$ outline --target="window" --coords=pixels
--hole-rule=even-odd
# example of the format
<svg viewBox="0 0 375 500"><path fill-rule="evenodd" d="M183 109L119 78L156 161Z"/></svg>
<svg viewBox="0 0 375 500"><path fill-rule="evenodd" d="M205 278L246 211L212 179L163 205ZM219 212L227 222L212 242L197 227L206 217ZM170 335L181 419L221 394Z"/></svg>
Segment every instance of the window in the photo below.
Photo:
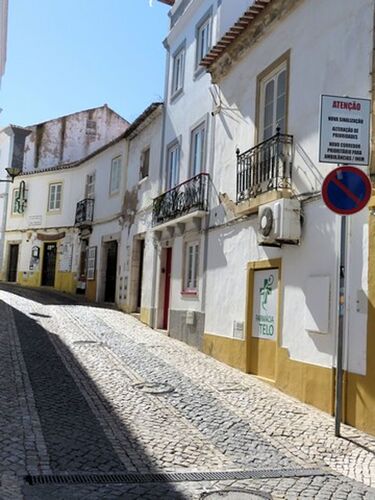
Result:
<svg viewBox="0 0 375 500"><path fill-rule="evenodd" d="M92 136L95 137L96 135L97 128L97 124L95 120L88 119L86 123L86 135Z"/></svg>
<svg viewBox="0 0 375 500"><path fill-rule="evenodd" d="M144 179L144 178L148 177L149 173L150 152L150 148L147 148L147 149L143 151L141 155L140 174L140 180Z"/></svg>
<svg viewBox="0 0 375 500"><path fill-rule="evenodd" d="M86 178L85 197L87 199L94 199L95 195L95 172L92 173L87 175Z"/></svg>
<svg viewBox="0 0 375 500"><path fill-rule="evenodd" d="M211 46L211 17L209 13L197 27L196 32L196 69L198 69L200 61L202 60L209 51Z"/></svg>
<svg viewBox="0 0 375 500"><path fill-rule="evenodd" d="M277 131L278 126L281 133L286 133L287 96L287 62L285 61L270 72L260 80L260 121L259 125L260 135L260 141L266 140L273 136Z"/></svg>
<svg viewBox="0 0 375 500"><path fill-rule="evenodd" d="M172 97L183 89L184 72L185 54L185 47L183 47L174 55L173 60L172 80L171 91L171 95Z"/></svg>
<svg viewBox="0 0 375 500"><path fill-rule="evenodd" d="M19 190L18 188L13 190L12 201L12 214L18 214L19 212Z"/></svg>
<svg viewBox="0 0 375 500"><path fill-rule="evenodd" d="M50 184L49 188L48 207L48 211L56 211L61 209L61 203L62 187L62 183L53 183L55 184Z"/></svg>
<svg viewBox="0 0 375 500"><path fill-rule="evenodd" d="M94 280L95 278L96 262L96 254L97 248L98 247L94 246L88 248L87 257L87 280Z"/></svg>
<svg viewBox="0 0 375 500"><path fill-rule="evenodd" d="M112 159L111 167L110 186L110 194L113 194L119 191L120 186L121 172L121 156Z"/></svg>
<svg viewBox="0 0 375 500"><path fill-rule="evenodd" d="M185 247L184 268L183 293L197 293L198 289L198 281L199 259L199 243L196 241L192 242L186 243Z"/></svg>
<svg viewBox="0 0 375 500"><path fill-rule="evenodd" d="M180 146L178 142L176 142L168 148L167 161L167 184L166 186L167 190L173 188L178 184L179 180L179 174L180 152Z"/></svg>
<svg viewBox="0 0 375 500"><path fill-rule="evenodd" d="M205 144L206 127L205 123L202 123L192 131L191 136L191 150L190 154L191 160L191 175L192 177L204 171Z"/></svg>

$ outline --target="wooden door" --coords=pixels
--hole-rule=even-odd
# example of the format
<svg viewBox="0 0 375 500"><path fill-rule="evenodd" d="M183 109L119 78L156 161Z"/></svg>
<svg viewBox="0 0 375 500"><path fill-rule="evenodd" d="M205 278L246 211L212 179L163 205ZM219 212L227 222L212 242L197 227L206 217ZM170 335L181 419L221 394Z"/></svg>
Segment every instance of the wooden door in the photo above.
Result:
<svg viewBox="0 0 375 500"><path fill-rule="evenodd" d="M9 248L9 258L8 273L7 280L10 282L16 282L17 280L17 267L18 263L19 245L17 244L11 244Z"/></svg>
<svg viewBox="0 0 375 500"><path fill-rule="evenodd" d="M141 306L142 287L143 269L144 251L145 245L145 241L140 239L139 244L139 251L140 249L139 258L139 269L138 280L137 301L137 311L140 312Z"/></svg>
<svg viewBox="0 0 375 500"><path fill-rule="evenodd" d="M42 275L42 286L54 286L55 282L55 278L56 258L57 248L56 243L45 243L44 246L43 264Z"/></svg>
<svg viewBox="0 0 375 500"><path fill-rule="evenodd" d="M117 240L112 242L108 243L107 248L106 272L105 293L104 298L105 302L115 302L116 284L117 258Z"/></svg>
<svg viewBox="0 0 375 500"><path fill-rule="evenodd" d="M166 255L165 274L164 297L163 321L162 329L168 330L169 313L170 301L170 296L171 274L172 252L172 248L168 247L170 248L166 248Z"/></svg>

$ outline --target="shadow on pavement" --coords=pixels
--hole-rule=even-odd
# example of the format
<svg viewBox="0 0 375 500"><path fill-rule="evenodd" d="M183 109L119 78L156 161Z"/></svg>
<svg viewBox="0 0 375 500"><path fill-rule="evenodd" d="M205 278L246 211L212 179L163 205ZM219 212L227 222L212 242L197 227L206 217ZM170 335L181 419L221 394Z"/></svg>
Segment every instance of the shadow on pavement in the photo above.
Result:
<svg viewBox="0 0 375 500"><path fill-rule="evenodd" d="M35 320L16 309L12 308L24 361L33 391L34 400L47 450L52 475L69 474L122 474L138 472L150 474L161 471L155 465L153 457L148 455L143 446L121 420L117 418L115 409L99 388L90 378L85 369L73 353L60 339L57 335L45 329ZM86 498L87 487L92 492L87 498L124 498L133 498L132 487L139 493L133 492L140 498L162 498L178 500L185 498L175 488L173 483L166 483L149 485L152 491L150 496L146 490L142 494L142 484L92 485L29 485L25 483L24 488L25 498ZM117 492L110 495L107 488L102 496L97 491L108 486ZM84 393L91 395L86 399L79 386L85 387ZM120 438L121 443L114 438L113 429ZM101 421L95 416L99 412ZM86 487L85 493L78 492ZM110 440L108 432L113 436ZM119 447L117 453L114 447ZM131 496L127 496L127 490Z"/></svg>
<svg viewBox="0 0 375 500"><path fill-rule="evenodd" d="M0 282L0 290L2 290L39 303L43 305L77 305L112 309L116 309L115 304L90 302L84 295L75 295L61 292L49 287L26 287L13 283Z"/></svg>

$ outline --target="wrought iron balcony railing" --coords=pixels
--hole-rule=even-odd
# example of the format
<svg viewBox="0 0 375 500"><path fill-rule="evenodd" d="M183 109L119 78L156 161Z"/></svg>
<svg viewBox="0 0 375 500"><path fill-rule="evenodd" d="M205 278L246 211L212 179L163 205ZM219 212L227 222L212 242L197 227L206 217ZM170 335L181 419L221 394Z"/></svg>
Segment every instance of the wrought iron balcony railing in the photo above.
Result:
<svg viewBox="0 0 375 500"><path fill-rule="evenodd" d="M75 225L79 226L92 223L93 219L94 205L94 199L84 199L77 203L75 219Z"/></svg>
<svg viewBox="0 0 375 500"><path fill-rule="evenodd" d="M153 206L153 226L161 224L197 210L208 211L208 197L209 175L206 173L200 173L166 192L154 199Z"/></svg>
<svg viewBox="0 0 375 500"><path fill-rule="evenodd" d="M237 149L237 203L250 198L254 198L258 195L273 190L287 189L291 187L293 156L293 135L282 134L278 131L274 136L241 154Z"/></svg>

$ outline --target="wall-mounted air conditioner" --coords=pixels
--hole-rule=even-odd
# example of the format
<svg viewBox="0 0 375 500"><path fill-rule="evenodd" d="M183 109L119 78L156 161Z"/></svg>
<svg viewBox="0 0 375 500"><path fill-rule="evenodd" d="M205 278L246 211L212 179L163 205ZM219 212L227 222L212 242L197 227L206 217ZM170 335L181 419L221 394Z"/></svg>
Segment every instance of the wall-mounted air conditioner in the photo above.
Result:
<svg viewBox="0 0 375 500"><path fill-rule="evenodd" d="M280 246L282 244L299 244L301 236L301 209L300 202L295 199L290 199L284 198L262 206L259 208L258 217L258 245Z"/></svg>

